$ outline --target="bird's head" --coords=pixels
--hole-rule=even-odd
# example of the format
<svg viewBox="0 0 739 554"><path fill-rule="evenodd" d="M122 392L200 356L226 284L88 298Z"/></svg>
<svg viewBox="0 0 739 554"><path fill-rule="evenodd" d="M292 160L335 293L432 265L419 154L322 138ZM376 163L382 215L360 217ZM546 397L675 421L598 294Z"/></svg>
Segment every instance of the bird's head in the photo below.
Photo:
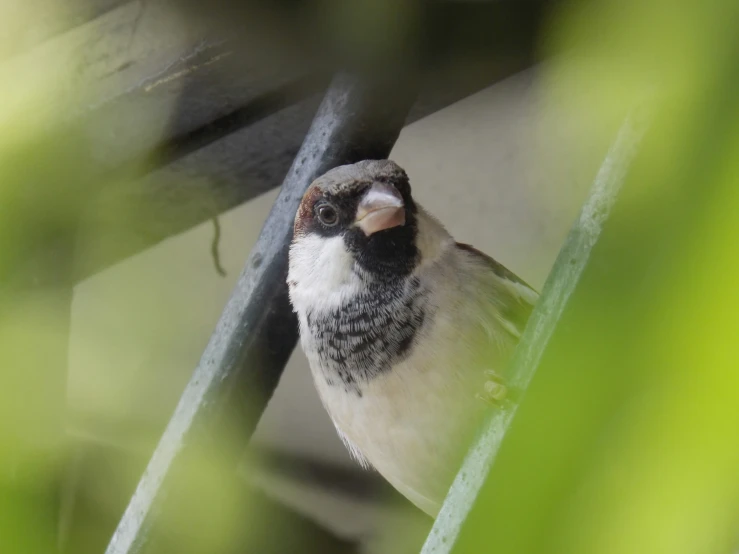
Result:
<svg viewBox="0 0 739 554"><path fill-rule="evenodd" d="M329 273L337 268L332 266L356 263L363 272L378 279L392 279L410 274L418 263L419 253L416 243L417 227L417 208L412 197L408 176L400 166L390 160L370 160L335 168L315 180L305 193L295 220L293 243L291 249L291 269L297 264L314 266L316 272L322 269Z"/></svg>

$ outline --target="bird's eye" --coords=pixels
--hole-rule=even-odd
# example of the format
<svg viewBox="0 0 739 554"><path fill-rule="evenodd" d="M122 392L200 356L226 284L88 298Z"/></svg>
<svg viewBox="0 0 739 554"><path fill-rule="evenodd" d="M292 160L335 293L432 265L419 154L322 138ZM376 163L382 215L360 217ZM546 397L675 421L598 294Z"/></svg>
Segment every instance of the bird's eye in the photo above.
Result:
<svg viewBox="0 0 739 554"><path fill-rule="evenodd" d="M325 204L317 207L317 214L319 219L323 224L327 226L331 226L335 225L338 221L338 215L336 209L330 205Z"/></svg>

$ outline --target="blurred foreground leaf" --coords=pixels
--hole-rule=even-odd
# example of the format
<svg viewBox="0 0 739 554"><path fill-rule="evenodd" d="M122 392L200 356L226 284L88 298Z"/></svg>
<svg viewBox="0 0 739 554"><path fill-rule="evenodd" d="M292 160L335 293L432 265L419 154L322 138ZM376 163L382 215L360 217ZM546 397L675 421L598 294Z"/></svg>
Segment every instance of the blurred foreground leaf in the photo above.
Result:
<svg viewBox="0 0 739 554"><path fill-rule="evenodd" d="M737 315L739 311L739 258L736 251L739 222L739 44L736 33L737 7L733 2L686 3L596 2L573 4L558 22L560 37L580 64L581 74L602 77L602 81L574 80L584 86L604 90L593 113L607 120L616 105L648 85L660 90L660 109L618 203L514 421L485 486L465 526L455 552L538 553L602 553L697 554L734 552L739 538L739 348ZM607 85L615 85L623 97L614 99Z"/></svg>

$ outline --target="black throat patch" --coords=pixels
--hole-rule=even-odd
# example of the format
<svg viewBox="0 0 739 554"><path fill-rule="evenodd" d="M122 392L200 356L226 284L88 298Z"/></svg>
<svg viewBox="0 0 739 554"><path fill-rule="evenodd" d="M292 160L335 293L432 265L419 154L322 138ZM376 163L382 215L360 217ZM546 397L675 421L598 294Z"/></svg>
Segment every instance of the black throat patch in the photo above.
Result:
<svg viewBox="0 0 739 554"><path fill-rule="evenodd" d="M373 280L363 287L363 292L353 297L343 305L320 315L309 312L306 319L316 352L325 375L326 381L330 386L342 386L347 391L362 396L362 385L385 372L390 371L393 365L408 357L420 332L431 315L427 292L417 277L406 277L389 281Z"/></svg>

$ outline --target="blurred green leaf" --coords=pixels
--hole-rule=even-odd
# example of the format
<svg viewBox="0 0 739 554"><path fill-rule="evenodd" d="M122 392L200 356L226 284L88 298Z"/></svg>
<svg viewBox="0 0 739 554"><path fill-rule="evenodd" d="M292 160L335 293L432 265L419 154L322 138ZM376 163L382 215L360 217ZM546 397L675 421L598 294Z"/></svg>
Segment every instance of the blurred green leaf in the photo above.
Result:
<svg viewBox="0 0 739 554"><path fill-rule="evenodd" d="M570 4L553 30L556 44L580 61L577 78L569 82L602 90L592 112L608 121L617 105L650 86L659 91L659 113L616 208L503 445L495 464L454 552L512 552L696 554L734 552L739 534L739 439L739 346L737 335L739 264L734 244L739 233L739 78L735 3L592 2ZM556 64L550 78L558 77Z"/></svg>

